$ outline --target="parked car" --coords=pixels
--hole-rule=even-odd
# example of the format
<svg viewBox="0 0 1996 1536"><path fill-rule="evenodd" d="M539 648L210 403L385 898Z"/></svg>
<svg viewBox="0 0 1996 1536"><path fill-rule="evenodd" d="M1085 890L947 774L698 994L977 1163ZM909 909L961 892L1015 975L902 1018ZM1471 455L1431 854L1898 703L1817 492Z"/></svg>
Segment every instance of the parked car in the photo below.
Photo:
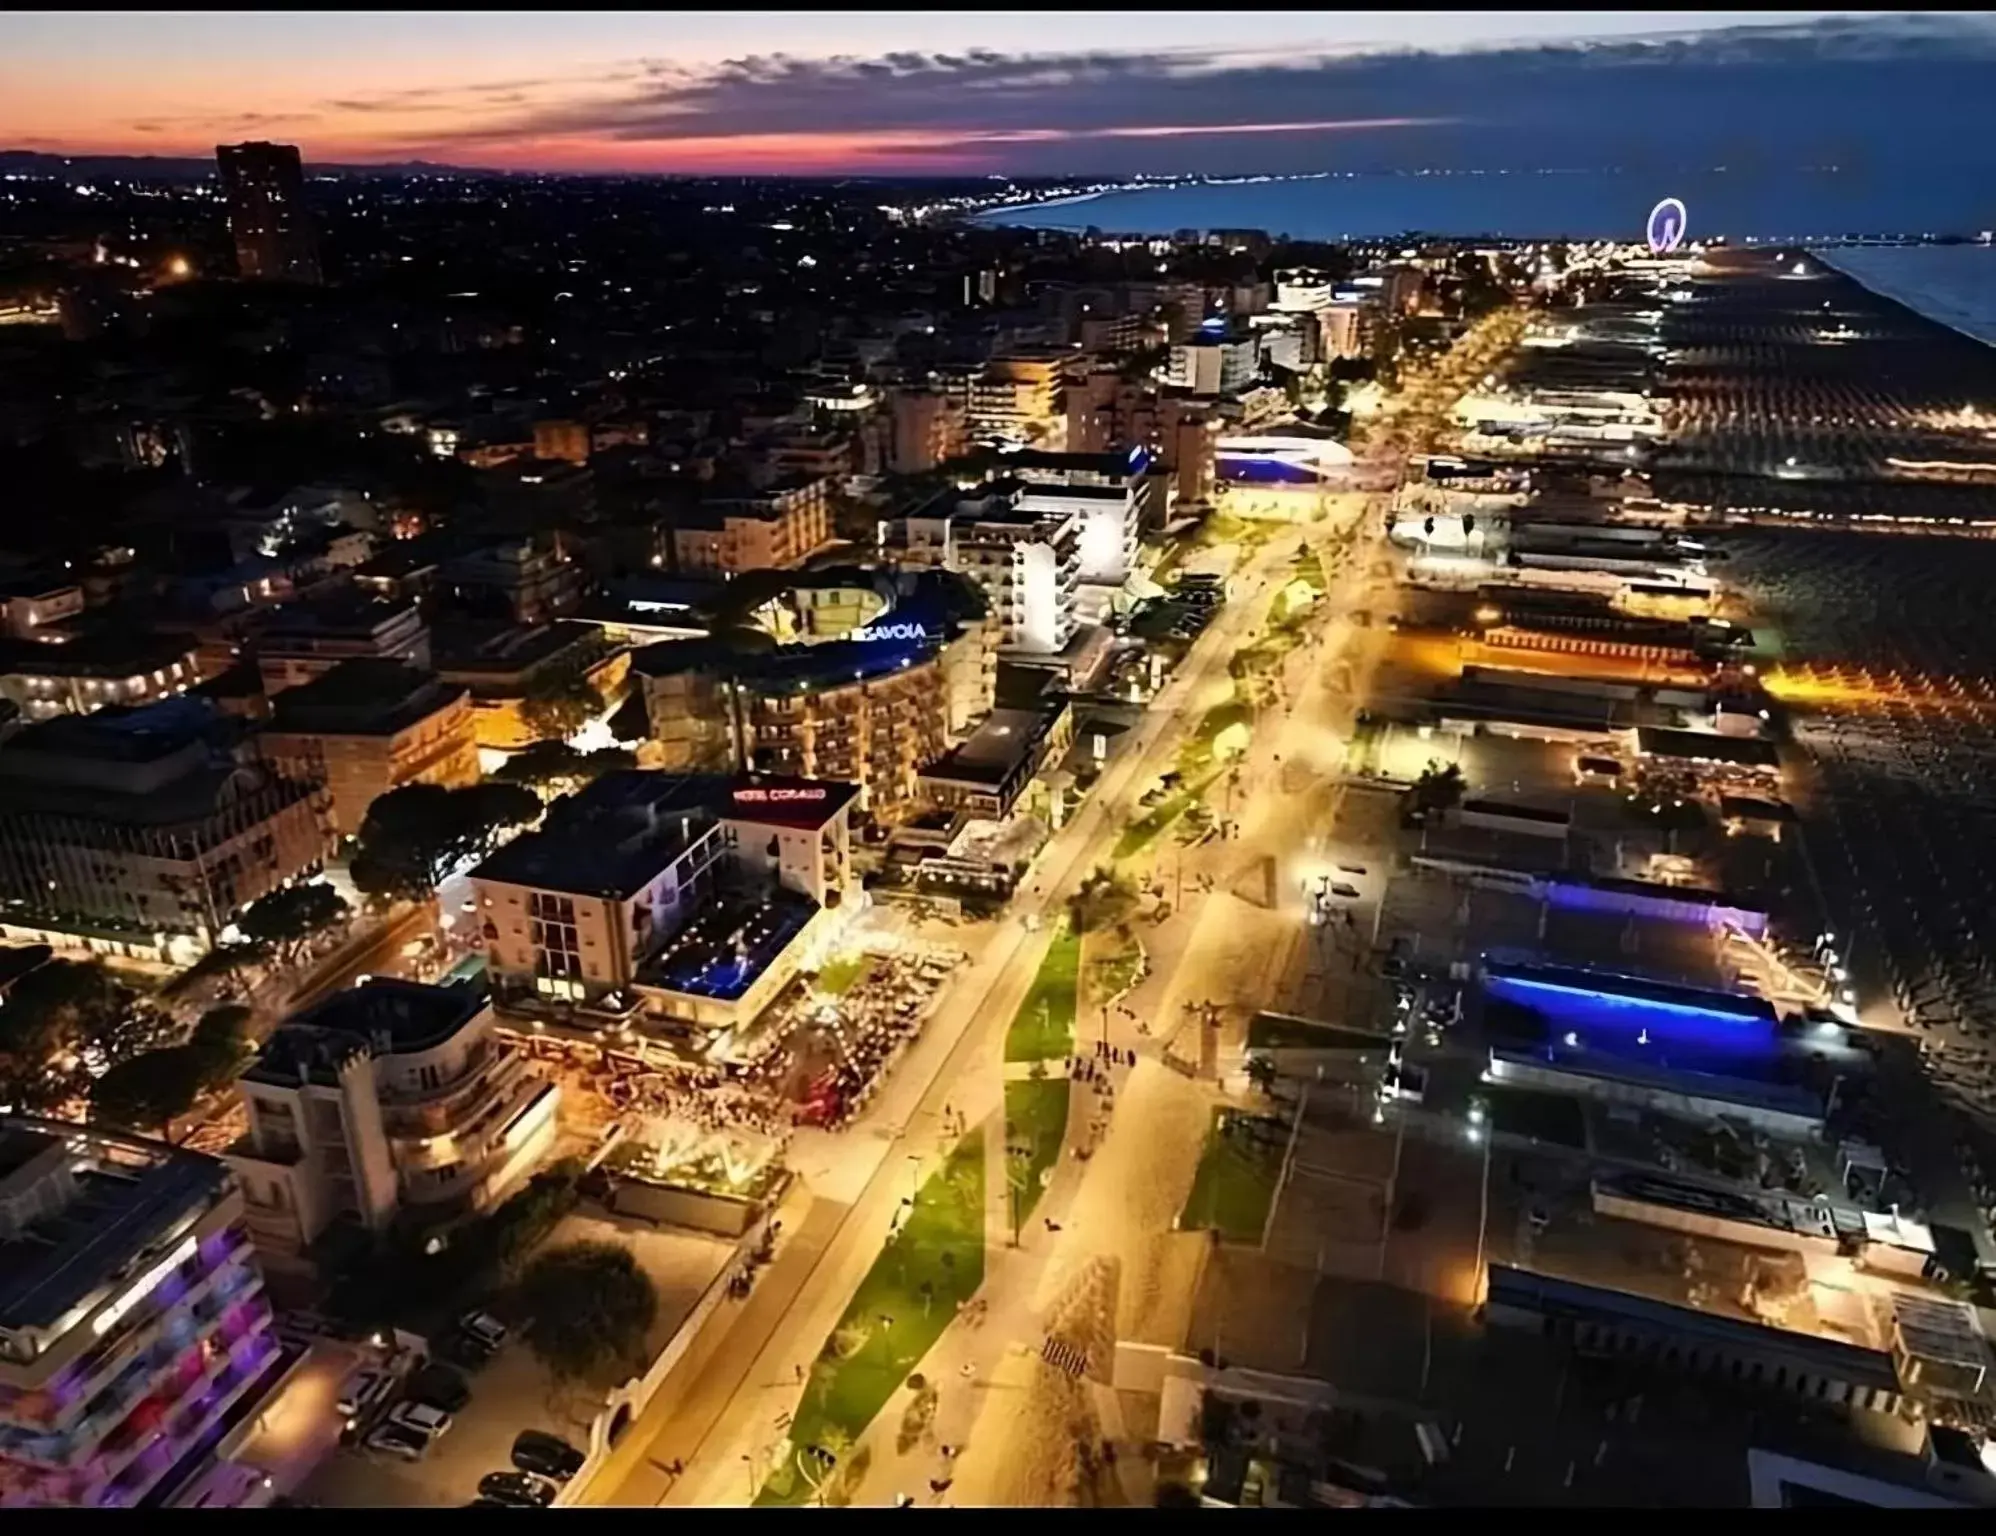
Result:
<svg viewBox="0 0 1996 1536"><path fill-rule="evenodd" d="M438 1340L434 1348L435 1357L465 1372L476 1372L490 1362L496 1352L467 1333L450 1333Z"/></svg>
<svg viewBox="0 0 1996 1536"><path fill-rule="evenodd" d="M462 1410L471 1397L469 1385L459 1372L440 1362L431 1362L424 1365L408 1382L406 1396L414 1402L433 1406L453 1415Z"/></svg>
<svg viewBox="0 0 1996 1536"><path fill-rule="evenodd" d="M336 1405L337 1411L345 1420L352 1421L362 1416L376 1405L392 1385L393 1377L387 1370L362 1369L349 1378Z"/></svg>
<svg viewBox="0 0 1996 1536"><path fill-rule="evenodd" d="M508 1334L506 1326L491 1314L481 1310L474 1310L463 1315L458 1321L458 1327L461 1333L483 1346L490 1352L496 1352L503 1344Z"/></svg>
<svg viewBox="0 0 1996 1536"><path fill-rule="evenodd" d="M365 1442L368 1449L411 1461L419 1460L428 1450L433 1437L391 1419L369 1434Z"/></svg>
<svg viewBox="0 0 1996 1536"><path fill-rule="evenodd" d="M516 1468L564 1482L573 1477L581 1468L585 1459L582 1453L560 1437L543 1431L528 1429L519 1433L512 1447L512 1461Z"/></svg>
<svg viewBox="0 0 1996 1536"><path fill-rule="evenodd" d="M389 1416L389 1423L398 1425L433 1439L440 1438L449 1431L453 1421L451 1414L430 1404L406 1400L397 1404Z"/></svg>
<svg viewBox="0 0 1996 1536"><path fill-rule="evenodd" d="M523 1471L501 1471L488 1474L478 1484L478 1495L515 1507L546 1507L552 1502L558 1490L556 1483L545 1477Z"/></svg>

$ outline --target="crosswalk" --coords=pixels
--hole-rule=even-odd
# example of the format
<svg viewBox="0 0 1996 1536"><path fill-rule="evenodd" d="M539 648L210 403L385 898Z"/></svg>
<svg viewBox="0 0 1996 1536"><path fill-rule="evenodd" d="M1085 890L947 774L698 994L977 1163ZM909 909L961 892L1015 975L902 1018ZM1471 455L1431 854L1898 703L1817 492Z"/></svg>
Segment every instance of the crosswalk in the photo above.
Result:
<svg viewBox="0 0 1996 1536"><path fill-rule="evenodd" d="M1086 1373L1089 1364L1087 1352L1063 1340L1048 1335L1040 1352L1042 1359L1071 1378L1078 1379Z"/></svg>

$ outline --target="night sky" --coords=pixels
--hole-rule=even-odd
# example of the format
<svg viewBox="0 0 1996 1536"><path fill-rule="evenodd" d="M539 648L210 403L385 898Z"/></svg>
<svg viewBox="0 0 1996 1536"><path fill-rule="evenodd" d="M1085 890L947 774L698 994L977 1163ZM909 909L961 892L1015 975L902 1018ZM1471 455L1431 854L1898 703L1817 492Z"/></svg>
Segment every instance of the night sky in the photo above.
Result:
<svg viewBox="0 0 1996 1536"><path fill-rule="evenodd" d="M425 159L467 166L551 170L1071 174L1620 166L1641 170L1726 163L1773 172L1832 164L1889 174L1902 163L1980 168L1996 158L1996 22L1980 16L1894 18L1878 13L1256 13L601 14L16 15L0 19L0 148L66 153L203 155L218 142L263 136L301 143L312 161L347 163Z"/></svg>

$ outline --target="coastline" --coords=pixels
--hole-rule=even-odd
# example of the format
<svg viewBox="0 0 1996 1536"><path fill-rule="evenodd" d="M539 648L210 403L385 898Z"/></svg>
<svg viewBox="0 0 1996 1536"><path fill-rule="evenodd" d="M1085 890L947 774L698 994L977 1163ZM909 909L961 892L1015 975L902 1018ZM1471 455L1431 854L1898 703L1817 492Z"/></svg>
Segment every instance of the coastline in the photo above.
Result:
<svg viewBox="0 0 1996 1536"><path fill-rule="evenodd" d="M1809 255L1864 289L1921 317L1985 346L1996 347L1996 298L1985 309L1961 309L1941 286L1914 281L1904 268L1896 277L1871 269L1862 260L1854 264L1847 259L1852 252L1917 249L1979 252L1981 260L1988 263L1991 280L1996 283L1996 249L1975 245L1881 247L1864 245L1809 248Z"/></svg>

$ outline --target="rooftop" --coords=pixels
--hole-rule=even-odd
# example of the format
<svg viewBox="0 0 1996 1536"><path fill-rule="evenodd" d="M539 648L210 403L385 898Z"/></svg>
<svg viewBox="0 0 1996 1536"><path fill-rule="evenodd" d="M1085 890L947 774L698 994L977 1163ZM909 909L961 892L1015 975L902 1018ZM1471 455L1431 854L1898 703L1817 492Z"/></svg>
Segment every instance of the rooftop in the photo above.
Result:
<svg viewBox="0 0 1996 1536"><path fill-rule="evenodd" d="M227 1190L227 1167L211 1158L135 1138L25 1116L0 1119L0 1326L12 1330L47 1329L140 1257L178 1222L211 1206Z"/></svg>
<svg viewBox="0 0 1996 1536"><path fill-rule="evenodd" d="M770 776L722 776L633 769L604 774L584 789L554 802L540 828L498 849L472 871L472 877L533 889L621 899L632 897L722 818L812 830L834 818L859 793L853 785Z"/></svg>
<svg viewBox="0 0 1996 1536"><path fill-rule="evenodd" d="M260 644L281 643L289 640L351 635L368 636L418 614L413 601L377 598L359 590L349 589L325 596L287 604L277 609L257 637Z"/></svg>
<svg viewBox="0 0 1996 1536"><path fill-rule="evenodd" d="M186 660L195 648L186 638L140 631L99 630L81 634L63 643L25 640L0 640L0 672L34 676L100 677L122 679L164 669Z"/></svg>
<svg viewBox="0 0 1996 1536"><path fill-rule="evenodd" d="M377 977L357 987L338 992L286 1021L270 1038L245 1076L252 1081L290 1085L301 1081L301 1074L323 1080L320 1074L357 1048L396 1054L423 1051L442 1043L478 1016L486 1006L483 996L473 988L432 986L397 978Z"/></svg>
<svg viewBox="0 0 1996 1536"><path fill-rule="evenodd" d="M1046 737L1057 716L1050 711L999 708L992 710L972 736L922 772L926 778L1001 785L1027 761Z"/></svg>
<svg viewBox="0 0 1996 1536"><path fill-rule="evenodd" d="M1637 733L1638 750L1645 755L1694 761L1715 762L1736 766L1773 769L1779 767L1779 756L1772 743L1759 739L1659 727L1639 727Z"/></svg>
<svg viewBox="0 0 1996 1536"><path fill-rule="evenodd" d="M217 722L215 713L205 702L189 699L171 699L132 709L107 708L88 715L61 715L18 731L0 752L0 773L17 754L46 754L51 757L79 757L127 763L151 763L174 754L207 735Z"/></svg>
<svg viewBox="0 0 1996 1536"><path fill-rule="evenodd" d="M538 625L460 623L440 626L431 639L436 670L446 678L465 680L475 688L486 682L496 682L523 674L569 651L607 644L599 625L581 620L563 619Z"/></svg>
<svg viewBox="0 0 1996 1536"><path fill-rule="evenodd" d="M467 694L462 685L446 684L430 673L397 661L381 658L356 658L344 661L313 681L287 690L276 698L271 729L281 732L361 736L390 736L440 711Z"/></svg>

